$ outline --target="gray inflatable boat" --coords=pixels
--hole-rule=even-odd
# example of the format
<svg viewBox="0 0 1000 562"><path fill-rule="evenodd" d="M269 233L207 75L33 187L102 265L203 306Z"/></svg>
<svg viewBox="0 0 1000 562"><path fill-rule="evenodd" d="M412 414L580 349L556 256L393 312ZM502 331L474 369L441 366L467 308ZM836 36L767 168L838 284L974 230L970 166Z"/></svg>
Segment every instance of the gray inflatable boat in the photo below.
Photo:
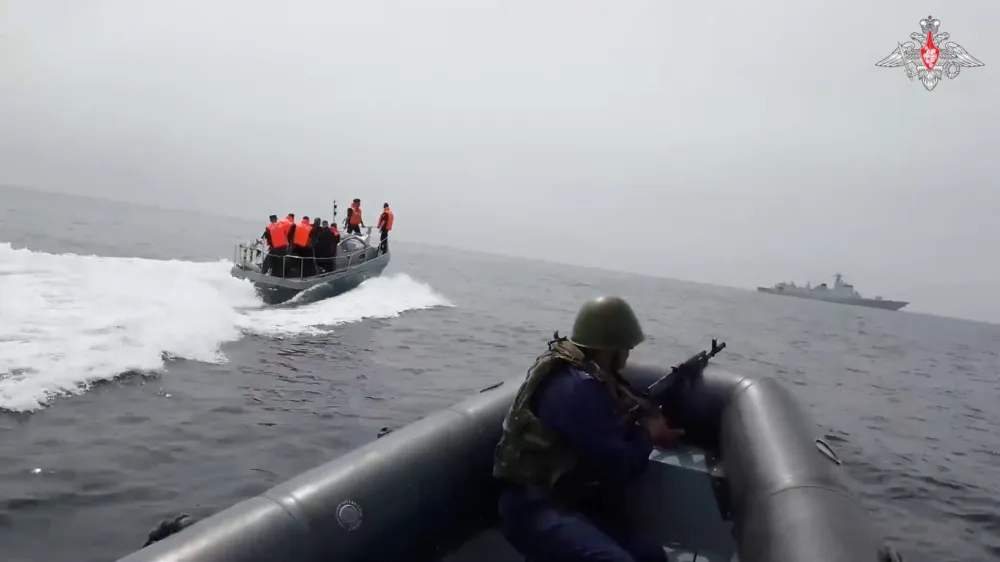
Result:
<svg viewBox="0 0 1000 562"><path fill-rule="evenodd" d="M119 562L428 561L455 562L512 562L524 559L505 542L496 528L499 485L491 476L494 449L500 437L502 420L523 378L519 377L483 390L469 400L380 437L367 445L156 542L124 558ZM628 524L658 538L672 560L768 562L889 562L900 558L886 547L846 485L839 459L785 389L772 379L751 379L709 365L694 376L672 381L669 368L638 366L628 368L624 376L637 387L646 387L659 380L671 382L662 399L672 423L685 428L687 444L678 451L654 451L649 471L633 491Z"/></svg>

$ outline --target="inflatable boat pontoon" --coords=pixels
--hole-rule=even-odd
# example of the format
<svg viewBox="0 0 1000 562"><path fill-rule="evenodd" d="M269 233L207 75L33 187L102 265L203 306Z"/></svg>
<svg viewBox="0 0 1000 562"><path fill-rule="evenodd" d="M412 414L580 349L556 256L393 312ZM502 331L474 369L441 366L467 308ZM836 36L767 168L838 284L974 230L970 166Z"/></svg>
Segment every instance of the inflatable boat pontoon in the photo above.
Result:
<svg viewBox="0 0 1000 562"><path fill-rule="evenodd" d="M473 398L390 433L357 450L210 517L126 557L119 562L359 562L390 561L511 562L523 560L496 531L498 484L491 475L494 450L501 434L501 422L523 378L519 377L484 390ZM785 389L772 379L754 379L732 374L710 365L697 375L672 386L663 401L672 423L685 428L687 444L677 452L654 451L650 469L634 491L628 523L658 538L674 560L768 562L886 562L899 559L893 550L885 548L869 520L844 483L839 460ZM624 376L637 387L645 387L671 372L668 368L629 367Z"/></svg>

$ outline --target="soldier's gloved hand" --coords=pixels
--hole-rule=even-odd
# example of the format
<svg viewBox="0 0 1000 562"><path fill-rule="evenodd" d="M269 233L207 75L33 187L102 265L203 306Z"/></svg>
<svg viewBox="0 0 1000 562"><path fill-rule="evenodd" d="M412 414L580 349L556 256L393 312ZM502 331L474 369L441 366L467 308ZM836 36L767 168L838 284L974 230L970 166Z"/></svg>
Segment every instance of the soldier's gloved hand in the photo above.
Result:
<svg viewBox="0 0 1000 562"><path fill-rule="evenodd" d="M640 422L648 431L653 442L657 447L668 449L672 449L676 447L680 439L684 434L684 430L670 428L662 416L651 416L640 419Z"/></svg>

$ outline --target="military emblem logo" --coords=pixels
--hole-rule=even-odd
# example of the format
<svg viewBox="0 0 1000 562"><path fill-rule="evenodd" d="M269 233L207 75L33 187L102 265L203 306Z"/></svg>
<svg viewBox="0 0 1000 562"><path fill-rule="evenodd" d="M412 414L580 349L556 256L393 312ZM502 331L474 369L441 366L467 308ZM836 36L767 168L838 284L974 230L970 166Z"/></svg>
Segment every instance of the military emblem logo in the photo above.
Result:
<svg viewBox="0 0 1000 562"><path fill-rule="evenodd" d="M914 32L910 34L911 41L897 44L897 48L875 66L889 68L902 67L910 80L918 79L928 91L932 91L944 76L953 79L958 76L962 67L982 67L983 63L971 55L962 46L950 40L950 33L939 32L940 20L929 16L919 22L921 33Z"/></svg>

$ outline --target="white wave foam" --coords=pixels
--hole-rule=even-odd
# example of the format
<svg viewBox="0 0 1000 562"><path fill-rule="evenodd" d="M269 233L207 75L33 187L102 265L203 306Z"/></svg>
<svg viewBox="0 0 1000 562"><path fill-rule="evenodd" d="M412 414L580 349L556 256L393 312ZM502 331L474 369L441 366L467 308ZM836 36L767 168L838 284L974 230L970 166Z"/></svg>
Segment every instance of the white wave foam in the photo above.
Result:
<svg viewBox="0 0 1000 562"><path fill-rule="evenodd" d="M191 262L53 254L11 249L9 244L0 243L0 409L29 412L44 407L55 395L82 392L91 384L130 371L150 372L164 369L164 355L214 363L226 361L219 345L238 339L245 330L267 336L322 332L335 325L371 318L394 317L404 311L451 304L427 286L403 274L369 280L351 293L294 308L263 308L249 283L230 277L228 262Z"/></svg>
<svg viewBox="0 0 1000 562"><path fill-rule="evenodd" d="M278 308L247 311L242 318L241 327L249 331L266 334L285 334L322 333L328 331L328 327L369 318L393 318L405 311L428 308L435 306L452 306L448 301L433 291L431 287L416 281L404 274L369 279L355 290L342 296L323 300L295 308Z"/></svg>

